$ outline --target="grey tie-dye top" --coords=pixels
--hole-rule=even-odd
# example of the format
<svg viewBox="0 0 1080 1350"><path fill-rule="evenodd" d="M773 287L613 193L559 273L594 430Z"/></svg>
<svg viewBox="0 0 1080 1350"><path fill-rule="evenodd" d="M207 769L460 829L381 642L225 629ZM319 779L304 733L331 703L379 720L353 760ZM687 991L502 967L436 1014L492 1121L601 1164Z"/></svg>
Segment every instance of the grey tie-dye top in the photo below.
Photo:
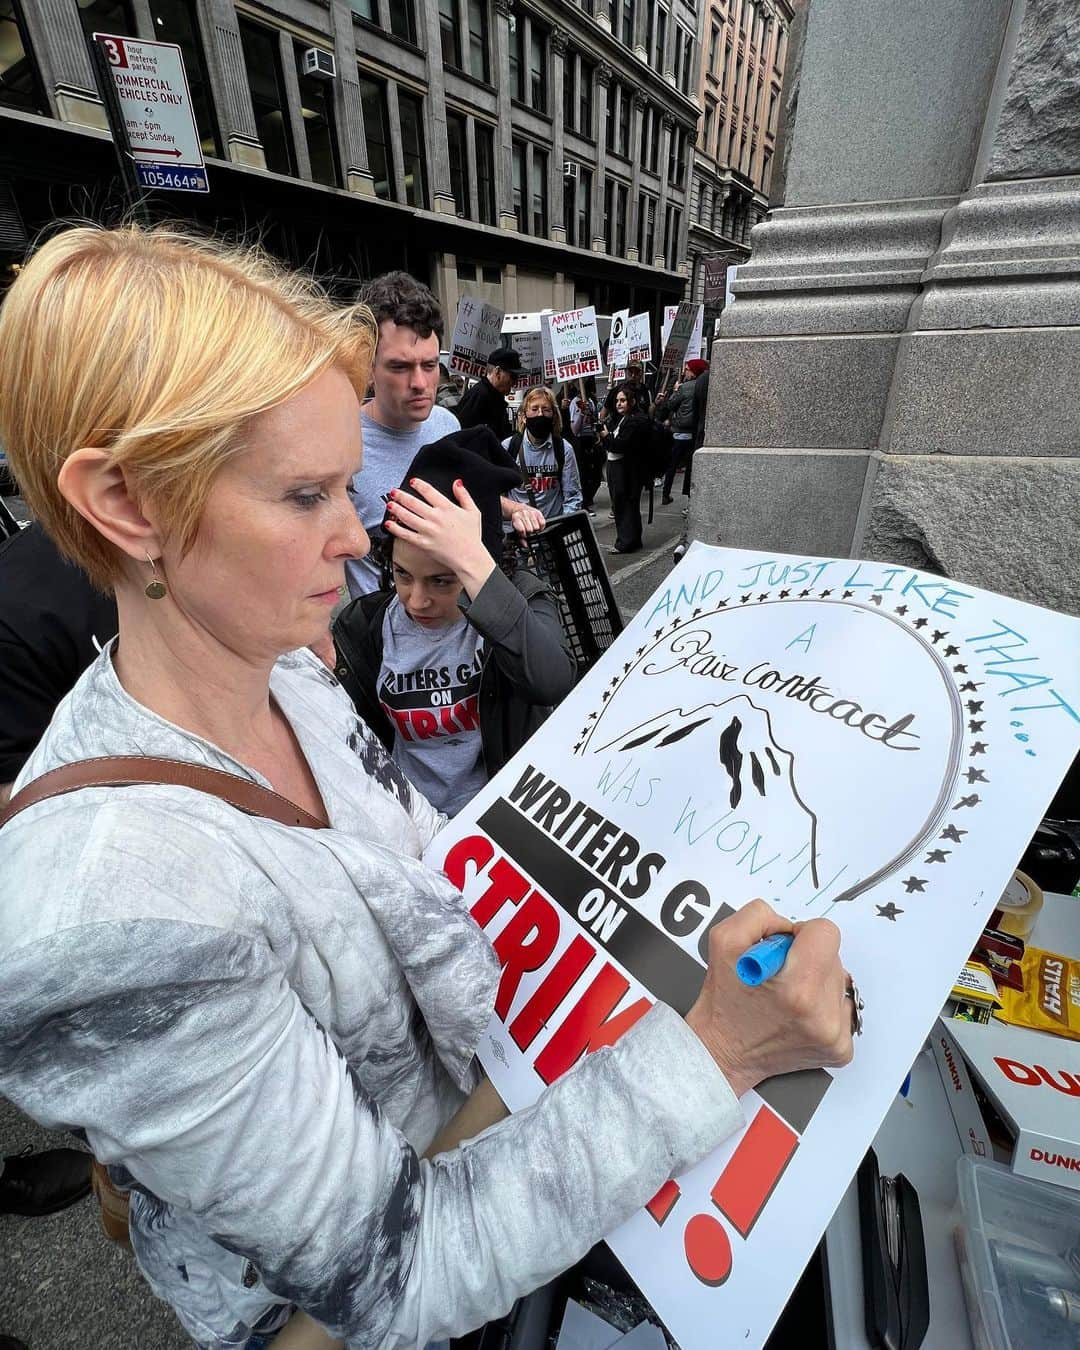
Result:
<svg viewBox="0 0 1080 1350"><path fill-rule="evenodd" d="M658 1005L613 1048L590 1056L533 1107L430 1163L417 1157L474 1084L473 1052L491 1012L497 972L492 951L453 888L417 860L442 819L405 782L319 661L302 651L281 659L270 683L319 784L333 829L313 832L244 816L212 797L179 787L91 788L25 810L0 835L0 1093L47 1126L83 1129L97 1157L132 1186L132 1239L140 1265L156 1292L170 1301L197 1343L220 1350L278 1323L296 1303L354 1347L416 1347L502 1314L518 1295L554 1276L738 1125L740 1111L724 1078L679 1017ZM108 753L178 757L266 782L211 744L162 720L124 693L107 649L62 704L18 784L63 763Z"/></svg>

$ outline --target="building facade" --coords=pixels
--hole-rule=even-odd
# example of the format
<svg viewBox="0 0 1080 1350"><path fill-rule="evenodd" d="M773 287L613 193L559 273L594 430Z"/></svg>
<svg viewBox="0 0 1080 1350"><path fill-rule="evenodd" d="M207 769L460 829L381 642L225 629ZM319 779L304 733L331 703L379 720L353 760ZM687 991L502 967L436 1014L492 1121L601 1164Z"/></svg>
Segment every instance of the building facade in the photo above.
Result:
<svg viewBox="0 0 1080 1350"><path fill-rule="evenodd" d="M88 50L88 35L97 31L175 42L182 48L211 188L209 195L154 192L144 207L150 215L188 218L220 230L255 232L272 252L341 286L398 265L431 282L451 315L461 293L492 300L510 312L593 303L602 314L626 305L655 312L682 297L685 285L703 0L599 0L100 0L0 0L0 261L16 262L30 236L65 214L115 221L127 206ZM313 48L333 58L333 73L305 74L305 54Z"/></svg>
<svg viewBox="0 0 1080 1350"><path fill-rule="evenodd" d="M689 298L705 304L705 331L710 334L723 306L725 269L749 256L749 231L767 212L781 100L781 88L793 10L791 0L707 0L702 18L702 57L699 70L698 97L702 112L695 146L688 238Z"/></svg>

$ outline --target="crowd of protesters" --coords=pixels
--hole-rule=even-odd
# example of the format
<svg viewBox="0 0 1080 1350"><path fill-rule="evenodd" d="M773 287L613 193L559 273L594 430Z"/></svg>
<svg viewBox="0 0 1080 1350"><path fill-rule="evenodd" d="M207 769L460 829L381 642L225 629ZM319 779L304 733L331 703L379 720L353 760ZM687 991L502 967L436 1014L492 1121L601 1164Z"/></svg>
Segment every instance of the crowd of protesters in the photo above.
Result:
<svg viewBox="0 0 1080 1350"><path fill-rule="evenodd" d="M517 353L494 351L485 379L451 411L437 400L442 317L430 292L401 272L378 278L345 310L262 257L169 230L72 228L46 242L20 273L0 313L0 435L35 523L0 552L0 792L10 797L0 878L0 1093L44 1125L73 1131L95 1156L95 1180L148 1282L205 1350L362 1345L420 1347L482 1325L564 1269L741 1125L740 1096L766 1076L850 1059L851 1023L835 927L819 919L799 926L782 978L751 992L734 979L734 959L757 939L791 926L758 901L713 928L702 992L684 1019L660 1002L613 1046L583 1058L528 1111L510 1119L475 1064L500 973L492 949L449 882L420 861L437 831L520 746L576 676L548 586L524 567L500 568L510 543L561 512L590 507L606 465L621 552L641 547L640 494L656 470L654 427L671 426L670 479L688 462L686 407L701 407L696 390L653 401L640 372L629 372L603 410L588 387L565 400L531 388L512 427L505 404ZM86 1193L86 1153L70 1175L14 1167L0 1209L43 1214ZM123 775L90 777L87 761L117 760Z"/></svg>

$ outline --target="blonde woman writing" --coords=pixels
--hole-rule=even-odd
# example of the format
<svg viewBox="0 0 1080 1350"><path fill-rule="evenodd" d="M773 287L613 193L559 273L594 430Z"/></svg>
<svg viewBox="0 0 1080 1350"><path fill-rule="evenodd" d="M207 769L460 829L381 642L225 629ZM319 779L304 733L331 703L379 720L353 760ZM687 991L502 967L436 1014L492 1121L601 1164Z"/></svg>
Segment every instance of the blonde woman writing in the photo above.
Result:
<svg viewBox="0 0 1080 1350"><path fill-rule="evenodd" d="M60 547L117 597L120 631L67 697L16 783L16 796L51 770L102 756L154 756L219 771L241 796L260 785L290 799L293 825L238 810L207 789L157 785L87 787L25 807L3 826L0 899L0 1093L45 1124L78 1129L131 1197L131 1238L141 1270L201 1347L241 1347L277 1330L296 1307L349 1345L412 1348L483 1323L569 1264L740 1125L739 1095L770 1073L848 1060L852 1037L836 928L821 920L800 927L783 974L755 991L736 982L734 959L757 938L791 926L758 901L714 929L704 987L686 1020L659 1004L613 1047L588 1056L527 1111L479 1132L500 1113L482 1102L462 1144L434 1140L478 1081L473 1054L490 1015L499 970L457 891L418 860L441 820L411 788L307 645L324 637L347 561L368 548L345 488L362 460L359 411L372 345L371 323L254 257L164 234L79 228L53 237L21 271L0 312L0 433L30 507Z"/></svg>

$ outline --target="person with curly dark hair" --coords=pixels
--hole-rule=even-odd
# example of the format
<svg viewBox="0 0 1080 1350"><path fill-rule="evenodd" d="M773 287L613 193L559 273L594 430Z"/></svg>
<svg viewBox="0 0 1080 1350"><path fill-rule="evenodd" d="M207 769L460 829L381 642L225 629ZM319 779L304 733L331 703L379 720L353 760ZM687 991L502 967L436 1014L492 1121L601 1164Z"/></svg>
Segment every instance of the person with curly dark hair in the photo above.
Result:
<svg viewBox="0 0 1080 1350"><path fill-rule="evenodd" d="M403 271L392 271L370 281L360 288L357 299L371 308L378 326L378 341L371 373L371 397L361 407L363 465L350 482L349 493L360 521L374 540L380 532L390 489L396 487L419 449L459 429L456 415L436 403L443 318L439 303L430 289ZM367 558L350 561L346 567L348 590L353 597L377 590L382 582L377 568Z"/></svg>

